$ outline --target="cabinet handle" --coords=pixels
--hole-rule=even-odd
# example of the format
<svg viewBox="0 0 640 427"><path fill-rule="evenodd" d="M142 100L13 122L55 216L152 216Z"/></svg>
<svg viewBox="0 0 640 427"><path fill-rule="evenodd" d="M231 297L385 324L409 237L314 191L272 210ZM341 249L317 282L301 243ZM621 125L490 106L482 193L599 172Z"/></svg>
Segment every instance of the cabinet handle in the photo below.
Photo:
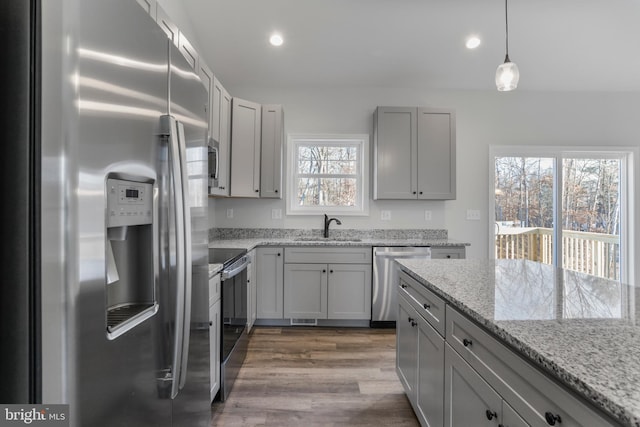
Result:
<svg viewBox="0 0 640 427"><path fill-rule="evenodd" d="M256 189L255 192L258 193L259 191L259 189Z"/></svg>
<svg viewBox="0 0 640 427"><path fill-rule="evenodd" d="M281 256L281 253L277 253L277 256Z"/></svg>
<svg viewBox="0 0 640 427"><path fill-rule="evenodd" d="M446 258L450 259L451 257L451 255L446 255Z"/></svg>
<svg viewBox="0 0 640 427"><path fill-rule="evenodd" d="M331 273L335 272L333 270L329 270L330 274Z"/></svg>
<svg viewBox="0 0 640 427"><path fill-rule="evenodd" d="M506 427L501 423L497 425L499 426L497 427Z"/></svg>
<svg viewBox="0 0 640 427"><path fill-rule="evenodd" d="M414 194L414 195L418 193L415 191L413 191L412 194Z"/></svg>
<svg viewBox="0 0 640 427"><path fill-rule="evenodd" d="M418 324L414 321L412 321L411 324L412 327L414 327Z"/></svg>
<svg viewBox="0 0 640 427"><path fill-rule="evenodd" d="M326 269L324 269L323 268L322 273L326 273Z"/></svg>
<svg viewBox="0 0 640 427"><path fill-rule="evenodd" d="M552 412L545 412L545 418L547 422L548 425L552 426L556 425L556 421L558 423L562 423L562 421L560 415L553 414Z"/></svg>
<svg viewBox="0 0 640 427"><path fill-rule="evenodd" d="M463 340L463 344L466 348L467 347L473 344L472 342L473 341L466 338L464 339Z"/></svg>
<svg viewBox="0 0 640 427"><path fill-rule="evenodd" d="M420 191L419 194L422 195L423 193L424 192Z"/></svg>
<svg viewBox="0 0 640 427"><path fill-rule="evenodd" d="M412 322L415 320L413 318L409 317L408 318L408 322Z"/></svg>
<svg viewBox="0 0 640 427"><path fill-rule="evenodd" d="M492 420L493 418L497 418L497 413L494 411L489 410L487 409L485 413L486 416L488 420Z"/></svg>
<svg viewBox="0 0 640 427"><path fill-rule="evenodd" d="M406 284L402 284L400 285L402 289L404 289L408 286Z"/></svg>
<svg viewBox="0 0 640 427"><path fill-rule="evenodd" d="M275 193L278 193L278 189L275 189Z"/></svg>
<svg viewBox="0 0 640 427"><path fill-rule="evenodd" d="M425 310L428 309L432 308L430 307L432 306L426 303L424 303L423 306Z"/></svg>
<svg viewBox="0 0 640 427"><path fill-rule="evenodd" d="M213 326L213 322L211 320L209 323L210 326Z"/></svg>

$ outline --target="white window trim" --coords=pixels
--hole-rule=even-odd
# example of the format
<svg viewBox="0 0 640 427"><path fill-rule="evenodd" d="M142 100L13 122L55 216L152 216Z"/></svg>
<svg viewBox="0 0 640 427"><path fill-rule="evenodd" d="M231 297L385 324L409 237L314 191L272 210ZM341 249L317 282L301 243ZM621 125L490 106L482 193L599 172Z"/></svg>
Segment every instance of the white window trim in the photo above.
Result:
<svg viewBox="0 0 640 427"><path fill-rule="evenodd" d="M635 202L638 198L640 187L636 182L639 173L640 149L636 147L626 146L527 146L489 145L489 204L488 217L491 221L488 228L488 251L490 259L494 259L495 229L493 222L495 211L495 157L537 156L541 157L554 158L556 174L559 170L557 162L559 158L573 157L578 158L589 158L595 156L602 158L621 158L621 175L627 177L620 183L621 199L621 229L628 231L620 235L620 249L623 261L620 266L621 282L626 283L635 283L636 272L635 268L637 253L636 248L639 242L634 237L636 233L636 213L638 208ZM555 191L554 198L554 212L557 206L561 206L561 192ZM554 241L561 245L561 227L554 231ZM560 266L557 258L561 249L558 245L554 245L554 264ZM554 180L562 189L562 176L558 177L557 182L554 175Z"/></svg>
<svg viewBox="0 0 640 427"><path fill-rule="evenodd" d="M308 215L331 214L347 216L369 216L369 144L370 136L367 134L289 134L287 138L287 160L286 164L287 176L287 180L286 215ZM304 142L325 141L330 140L338 144L341 142L347 143L356 143L360 145L361 157L360 156L358 179L358 187L359 197L355 207L299 207L295 202L296 193L295 190L295 167L296 155L295 144Z"/></svg>

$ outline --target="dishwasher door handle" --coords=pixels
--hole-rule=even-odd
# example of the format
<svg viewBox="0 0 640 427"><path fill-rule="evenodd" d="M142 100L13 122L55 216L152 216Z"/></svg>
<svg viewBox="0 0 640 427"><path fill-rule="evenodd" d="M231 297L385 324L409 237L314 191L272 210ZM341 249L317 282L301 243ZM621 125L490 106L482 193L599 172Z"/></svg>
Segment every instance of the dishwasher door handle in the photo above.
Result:
<svg viewBox="0 0 640 427"><path fill-rule="evenodd" d="M389 258L423 258L427 259L431 258L431 252L423 252L419 253L413 252L382 252L380 253L376 253L374 257Z"/></svg>

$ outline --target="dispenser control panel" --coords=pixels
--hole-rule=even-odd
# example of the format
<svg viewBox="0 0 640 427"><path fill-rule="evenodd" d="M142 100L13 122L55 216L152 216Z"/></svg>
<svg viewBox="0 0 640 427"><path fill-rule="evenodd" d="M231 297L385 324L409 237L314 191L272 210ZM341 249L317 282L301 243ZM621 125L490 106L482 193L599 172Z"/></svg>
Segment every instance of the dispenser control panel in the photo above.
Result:
<svg viewBox="0 0 640 427"><path fill-rule="evenodd" d="M153 185L150 183L146 183L116 179L107 179L107 227L152 224L152 213Z"/></svg>

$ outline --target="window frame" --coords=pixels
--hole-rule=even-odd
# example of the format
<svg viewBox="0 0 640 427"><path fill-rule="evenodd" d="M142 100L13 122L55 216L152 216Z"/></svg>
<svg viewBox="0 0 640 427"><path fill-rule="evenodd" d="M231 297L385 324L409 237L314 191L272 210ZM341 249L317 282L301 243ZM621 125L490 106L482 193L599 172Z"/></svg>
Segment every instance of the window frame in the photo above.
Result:
<svg viewBox="0 0 640 427"><path fill-rule="evenodd" d="M287 159L286 163L287 181L286 215L318 215L325 214L351 216L368 216L369 212L369 145L370 135L366 134L289 134L287 138ZM297 171L297 146L302 145L310 145L326 146L356 145L359 151L359 157L357 162L356 187L357 185L356 205L352 207L345 206L321 207L299 206L297 202L296 182L299 175ZM345 175L331 174L342 178Z"/></svg>
<svg viewBox="0 0 640 427"><path fill-rule="evenodd" d="M562 210L562 160L569 158L598 158L619 159L621 180L620 185L620 230L620 253L621 257L620 270L620 282L625 283L634 283L635 277L635 221L635 195L638 189L635 184L640 150L636 147L596 146L528 146L490 145L489 150L489 204L488 217L490 221L488 229L488 247L490 259L494 259L496 231L493 225L495 216L495 158L500 157L544 157L553 159L554 167L554 177L553 210L554 224L562 224ZM554 249L552 266L562 267L562 227L554 227L553 231Z"/></svg>

